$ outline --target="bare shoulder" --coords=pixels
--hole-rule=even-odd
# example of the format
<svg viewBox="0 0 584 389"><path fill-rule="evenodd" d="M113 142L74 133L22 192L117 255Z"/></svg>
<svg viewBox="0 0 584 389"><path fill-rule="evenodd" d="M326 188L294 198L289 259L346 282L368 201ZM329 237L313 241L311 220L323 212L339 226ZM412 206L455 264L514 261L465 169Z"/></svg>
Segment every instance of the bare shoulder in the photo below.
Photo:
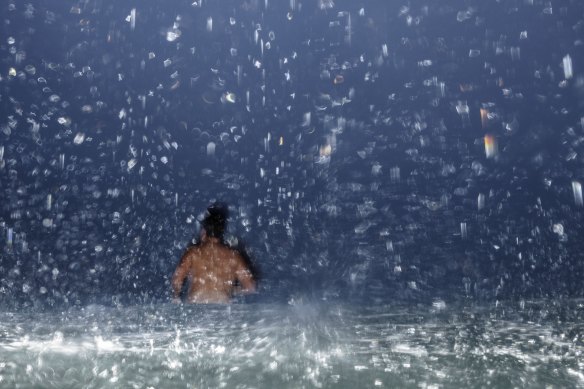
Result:
<svg viewBox="0 0 584 389"><path fill-rule="evenodd" d="M234 264L237 268L247 268L245 260L237 250L229 248L230 255L229 253L229 255L232 260Z"/></svg>
<svg viewBox="0 0 584 389"><path fill-rule="evenodd" d="M180 262L184 262L191 261L191 262L200 256L200 248L197 244L188 248L187 249L184 254Z"/></svg>

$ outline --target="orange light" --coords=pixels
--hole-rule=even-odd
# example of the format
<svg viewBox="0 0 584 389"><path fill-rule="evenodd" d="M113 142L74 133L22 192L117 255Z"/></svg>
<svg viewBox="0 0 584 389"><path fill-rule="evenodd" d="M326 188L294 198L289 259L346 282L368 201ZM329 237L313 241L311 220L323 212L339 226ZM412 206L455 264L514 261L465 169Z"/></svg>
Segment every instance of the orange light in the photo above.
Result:
<svg viewBox="0 0 584 389"><path fill-rule="evenodd" d="M497 146L495 137L489 134L486 134L484 138L485 151L486 155L487 158L491 158L495 156L497 152Z"/></svg>
<svg viewBox="0 0 584 389"><path fill-rule="evenodd" d="M483 108L480 109L480 114L482 126L484 128L486 128L488 124L488 113L487 109Z"/></svg>

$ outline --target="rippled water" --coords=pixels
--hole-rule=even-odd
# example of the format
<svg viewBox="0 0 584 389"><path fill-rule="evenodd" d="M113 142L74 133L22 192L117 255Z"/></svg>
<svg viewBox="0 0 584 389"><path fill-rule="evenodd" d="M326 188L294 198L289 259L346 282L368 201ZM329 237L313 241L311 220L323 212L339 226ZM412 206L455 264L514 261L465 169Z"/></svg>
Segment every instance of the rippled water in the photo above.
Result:
<svg viewBox="0 0 584 389"><path fill-rule="evenodd" d="M412 306L390 306L367 307L321 303L305 303L286 305L255 304L224 306L183 306L165 305L121 307L115 308L95 306L61 312L29 313L1 312L0 317L0 382L2 387L127 387L131 388L216 387L248 388L267 387L410 387L414 388L525 387L584 387L583 324L584 302L571 300L566 302L526 302L479 306L472 304L451 305L440 301Z"/></svg>

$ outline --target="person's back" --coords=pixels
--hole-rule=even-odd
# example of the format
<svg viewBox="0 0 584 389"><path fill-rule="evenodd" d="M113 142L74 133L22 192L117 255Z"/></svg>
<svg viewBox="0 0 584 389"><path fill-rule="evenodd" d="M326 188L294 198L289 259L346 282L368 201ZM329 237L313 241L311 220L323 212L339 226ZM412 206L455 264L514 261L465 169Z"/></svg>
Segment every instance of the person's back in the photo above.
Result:
<svg viewBox="0 0 584 389"><path fill-rule="evenodd" d="M175 301L179 301L180 294L185 279L189 277L191 281L187 298L189 302L198 303L228 303L233 295L237 292L248 293L255 291L255 281L250 269L240 254L222 243L221 237L225 228L226 216L225 211L211 207L208 211L208 215L202 223L203 227L201 238L201 243L187 249L175 271L172 281L172 285Z"/></svg>
<svg viewBox="0 0 584 389"><path fill-rule="evenodd" d="M205 238L201 244L190 248L184 255L173 277L174 298L178 298L185 278L190 275L191 283L188 293L187 300L194 303L228 303L233 295L237 292L255 292L255 283L252 276L243 259L237 252L224 245L216 238Z"/></svg>

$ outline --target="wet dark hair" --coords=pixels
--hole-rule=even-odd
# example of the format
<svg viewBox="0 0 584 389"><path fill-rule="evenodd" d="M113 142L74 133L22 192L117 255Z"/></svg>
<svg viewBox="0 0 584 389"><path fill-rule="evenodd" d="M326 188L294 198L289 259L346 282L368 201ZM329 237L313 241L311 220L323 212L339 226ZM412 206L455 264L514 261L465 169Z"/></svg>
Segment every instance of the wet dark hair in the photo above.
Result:
<svg viewBox="0 0 584 389"><path fill-rule="evenodd" d="M217 238L222 238L225 231L228 215L228 210L226 206L221 204L215 203L207 208L207 213L206 211L205 217L201 223L202 226L205 230L207 236Z"/></svg>

